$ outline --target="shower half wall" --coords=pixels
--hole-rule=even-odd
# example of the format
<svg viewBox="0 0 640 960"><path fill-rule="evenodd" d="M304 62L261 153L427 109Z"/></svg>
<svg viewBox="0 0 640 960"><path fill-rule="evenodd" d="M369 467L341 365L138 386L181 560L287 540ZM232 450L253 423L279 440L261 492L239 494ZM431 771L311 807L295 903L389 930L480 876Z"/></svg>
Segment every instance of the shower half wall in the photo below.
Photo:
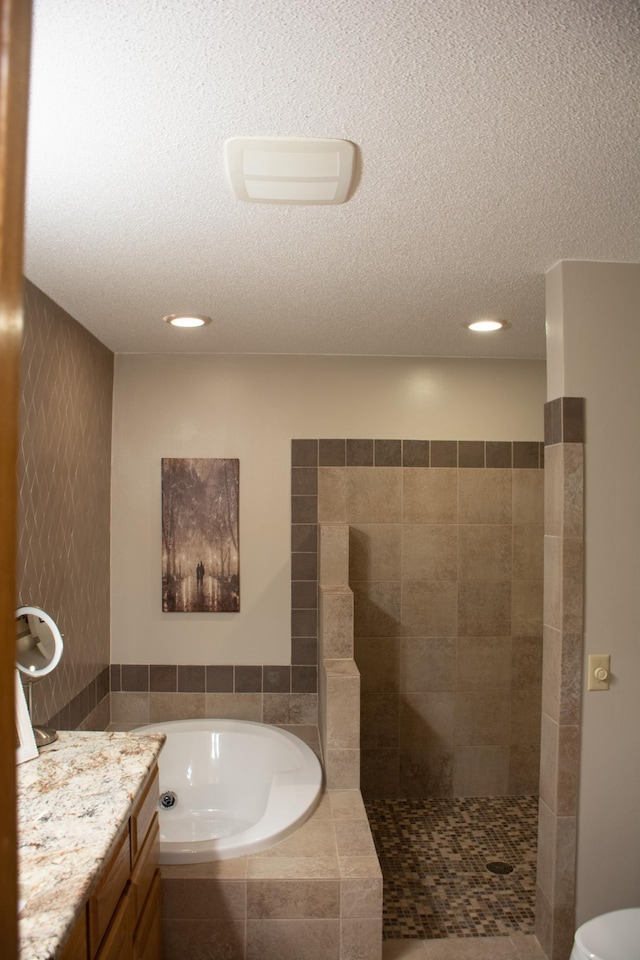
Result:
<svg viewBox="0 0 640 960"><path fill-rule="evenodd" d="M543 462L541 445L533 442L320 440L317 474L318 521L350 525L350 583L355 599L355 658L361 674L361 782L364 798L494 796L538 793L542 646Z"/></svg>

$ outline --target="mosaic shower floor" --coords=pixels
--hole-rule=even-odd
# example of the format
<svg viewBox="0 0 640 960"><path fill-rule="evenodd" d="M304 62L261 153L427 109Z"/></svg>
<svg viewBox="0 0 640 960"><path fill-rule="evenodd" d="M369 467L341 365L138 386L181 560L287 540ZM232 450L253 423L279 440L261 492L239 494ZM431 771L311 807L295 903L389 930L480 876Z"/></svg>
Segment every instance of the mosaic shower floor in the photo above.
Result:
<svg viewBox="0 0 640 960"><path fill-rule="evenodd" d="M486 937L534 933L538 798L534 796L492 798L371 800L365 803L384 879L383 940L400 938L431 939L454 937ZM495 862L513 867L509 873L492 873L486 865Z"/></svg>

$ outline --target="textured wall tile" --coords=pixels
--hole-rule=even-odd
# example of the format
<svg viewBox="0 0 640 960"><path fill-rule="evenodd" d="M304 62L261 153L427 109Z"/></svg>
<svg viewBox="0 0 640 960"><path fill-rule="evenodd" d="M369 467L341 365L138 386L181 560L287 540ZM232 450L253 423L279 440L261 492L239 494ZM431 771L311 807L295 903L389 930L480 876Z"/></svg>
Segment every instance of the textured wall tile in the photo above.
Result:
<svg viewBox="0 0 640 960"><path fill-rule="evenodd" d="M36 287L26 281L21 371L17 583L19 596L44 608L57 622L66 640L63 656L57 669L34 687L34 719L41 723L67 705L72 699L82 693L109 662L110 608L110 497L113 354Z"/></svg>
<svg viewBox="0 0 640 960"><path fill-rule="evenodd" d="M505 795L508 787L509 769L509 746L461 746L456 748L454 759L453 792L454 796L498 796Z"/></svg>
<svg viewBox="0 0 640 960"><path fill-rule="evenodd" d="M458 493L458 472L454 469L436 469L404 468L402 473L403 487L402 519L404 523L456 523L458 515L457 497Z"/></svg>
<svg viewBox="0 0 640 960"><path fill-rule="evenodd" d="M410 692L423 693L453 691L456 685L456 643L453 638L439 637L421 637L413 638L403 637L400 643L401 659L400 689L403 693Z"/></svg>
<svg viewBox="0 0 640 960"><path fill-rule="evenodd" d="M521 470L513 469L512 474L512 519L514 524L544 524L544 492L545 474L541 471Z"/></svg>
<svg viewBox="0 0 640 960"><path fill-rule="evenodd" d="M507 744L509 740L510 703L502 698L498 699L493 691L469 691L455 693L455 746L495 745Z"/></svg>
<svg viewBox="0 0 640 960"><path fill-rule="evenodd" d="M348 468L346 472L346 521L351 524L372 523L395 523L400 521L402 508L402 468L373 467L369 469Z"/></svg>
<svg viewBox="0 0 640 960"><path fill-rule="evenodd" d="M403 693L400 698L400 746L404 749L413 745L428 746L434 748L452 750L454 745L454 733L456 702L456 693Z"/></svg>
<svg viewBox="0 0 640 960"><path fill-rule="evenodd" d="M357 636L374 637L391 637L400 635L401 593L401 585L399 581L392 582L351 582L354 595L354 609L355 629Z"/></svg>
<svg viewBox="0 0 640 960"><path fill-rule="evenodd" d="M445 581L405 581L402 585L402 620L399 626L404 636L431 637L451 637L456 635L456 607L457 591L455 582Z"/></svg>
<svg viewBox="0 0 640 960"><path fill-rule="evenodd" d="M532 580L536 579L543 580L543 558L544 536L542 525L514 525L513 530L513 580Z"/></svg>
<svg viewBox="0 0 640 960"><path fill-rule="evenodd" d="M361 694L398 692L400 685L400 642L398 638L366 638L355 637L355 659L361 674Z"/></svg>
<svg viewBox="0 0 640 960"><path fill-rule="evenodd" d="M414 524L406 523L401 526L402 538L402 580L455 580L457 576L458 554L458 528L452 524Z"/></svg>
<svg viewBox="0 0 640 960"><path fill-rule="evenodd" d="M453 767L454 751L445 747L415 742L411 747L400 747L399 790L400 796L412 798L435 797L453 797Z"/></svg>
<svg viewBox="0 0 640 960"><path fill-rule="evenodd" d="M346 521L346 469L342 467L321 467L318 472L318 522L342 523Z"/></svg>
<svg viewBox="0 0 640 960"><path fill-rule="evenodd" d="M458 473L459 495L459 523L507 524L512 522L512 471L507 469L466 470L461 468Z"/></svg>
<svg viewBox="0 0 640 960"><path fill-rule="evenodd" d="M402 526L398 524L381 524L349 525L349 579L358 581L367 580L400 580L402 536Z"/></svg>
<svg viewBox="0 0 640 960"><path fill-rule="evenodd" d="M458 585L458 636L511 636L511 582L489 581L460 581Z"/></svg>
<svg viewBox="0 0 640 960"><path fill-rule="evenodd" d="M512 678L512 642L510 637L483 637L465 638L459 637L456 643L456 663L457 669L456 690L479 690L490 689L496 691L502 691L502 695L511 688Z"/></svg>
<svg viewBox="0 0 640 960"><path fill-rule="evenodd" d="M510 525L461 524L458 528L458 575L461 580L510 580L512 576L512 529Z"/></svg>

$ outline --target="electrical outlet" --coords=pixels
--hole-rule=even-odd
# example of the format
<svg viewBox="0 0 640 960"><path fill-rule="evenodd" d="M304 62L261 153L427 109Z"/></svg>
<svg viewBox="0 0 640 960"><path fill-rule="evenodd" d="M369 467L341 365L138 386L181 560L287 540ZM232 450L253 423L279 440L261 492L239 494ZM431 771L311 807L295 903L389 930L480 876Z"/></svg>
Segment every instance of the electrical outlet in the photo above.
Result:
<svg viewBox="0 0 640 960"><path fill-rule="evenodd" d="M588 691L604 690L608 690L610 683L610 655L589 655L588 660Z"/></svg>

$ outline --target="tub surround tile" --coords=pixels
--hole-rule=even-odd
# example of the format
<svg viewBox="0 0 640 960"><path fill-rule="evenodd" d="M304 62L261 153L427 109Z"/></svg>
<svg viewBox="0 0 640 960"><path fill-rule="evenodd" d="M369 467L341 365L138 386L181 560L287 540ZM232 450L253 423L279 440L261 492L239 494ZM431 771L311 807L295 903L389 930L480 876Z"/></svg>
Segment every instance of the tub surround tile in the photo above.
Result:
<svg viewBox="0 0 640 960"><path fill-rule="evenodd" d="M246 921L218 920L188 920L166 919L163 922L163 956L176 960L192 960L196 957L205 957L209 960L246 960Z"/></svg>
<svg viewBox="0 0 640 960"><path fill-rule="evenodd" d="M225 693L233 691L234 678L233 675L233 666L228 665L214 666L208 666L205 668L206 672L205 689L207 693Z"/></svg>
<svg viewBox="0 0 640 960"><path fill-rule="evenodd" d="M319 471L318 502L318 522L325 522L342 523L346 522L346 470L344 466L338 467L321 467Z"/></svg>
<svg viewBox="0 0 640 960"><path fill-rule="evenodd" d="M237 879L207 878L201 877L172 879L163 874L162 892L163 896L163 918L170 919L241 920L245 918L247 911L247 886L244 880Z"/></svg>
<svg viewBox="0 0 640 960"><path fill-rule="evenodd" d="M178 691L182 693L196 693L205 692L206 686L206 670L205 666L197 665L186 665L182 666L178 666Z"/></svg>
<svg viewBox="0 0 640 960"><path fill-rule="evenodd" d="M308 919L339 918L341 914L341 882L337 879L291 879L281 880L270 878L265 880L251 878L247 885L246 912L248 920Z"/></svg>
<svg viewBox="0 0 640 960"><path fill-rule="evenodd" d="M246 960L300 960L300 945L304 943L304 952L305 960L337 960L340 956L340 919L292 920L247 920L247 939Z"/></svg>
<svg viewBox="0 0 640 960"><path fill-rule="evenodd" d="M205 717L205 693L155 693L151 692L149 696L149 722L153 723L189 719L200 719Z"/></svg>
<svg viewBox="0 0 640 960"><path fill-rule="evenodd" d="M485 468L485 445L484 441L459 441L458 446L458 466L464 468Z"/></svg>
<svg viewBox="0 0 640 960"><path fill-rule="evenodd" d="M149 690L155 692L177 692L177 676L178 670L176 665L159 665L153 664L149 666Z"/></svg>
<svg viewBox="0 0 640 960"><path fill-rule="evenodd" d="M512 459L512 444L508 442L487 441L485 447L485 458L486 466L490 468L510 468L513 466Z"/></svg>
<svg viewBox="0 0 640 960"><path fill-rule="evenodd" d="M263 722L263 695L259 693L205 693L204 698L204 708L203 716Z"/></svg>
<svg viewBox="0 0 640 960"><path fill-rule="evenodd" d="M149 691L149 664L121 664L121 687L122 691L129 691L144 692Z"/></svg>
<svg viewBox="0 0 640 960"><path fill-rule="evenodd" d="M290 880L298 878L309 880L339 879L341 875L338 859L335 853L330 855L320 855L313 858L305 857L275 857L259 859L250 859L247 872L248 879L254 880Z"/></svg>
<svg viewBox="0 0 640 960"><path fill-rule="evenodd" d="M29 888L29 898L20 916L20 958L55 956L60 944L72 928L89 890L122 830L157 758L164 740L162 735L134 736L123 733L63 732L55 743L41 751L38 758L17 768L19 825L18 852L21 881Z"/></svg>

